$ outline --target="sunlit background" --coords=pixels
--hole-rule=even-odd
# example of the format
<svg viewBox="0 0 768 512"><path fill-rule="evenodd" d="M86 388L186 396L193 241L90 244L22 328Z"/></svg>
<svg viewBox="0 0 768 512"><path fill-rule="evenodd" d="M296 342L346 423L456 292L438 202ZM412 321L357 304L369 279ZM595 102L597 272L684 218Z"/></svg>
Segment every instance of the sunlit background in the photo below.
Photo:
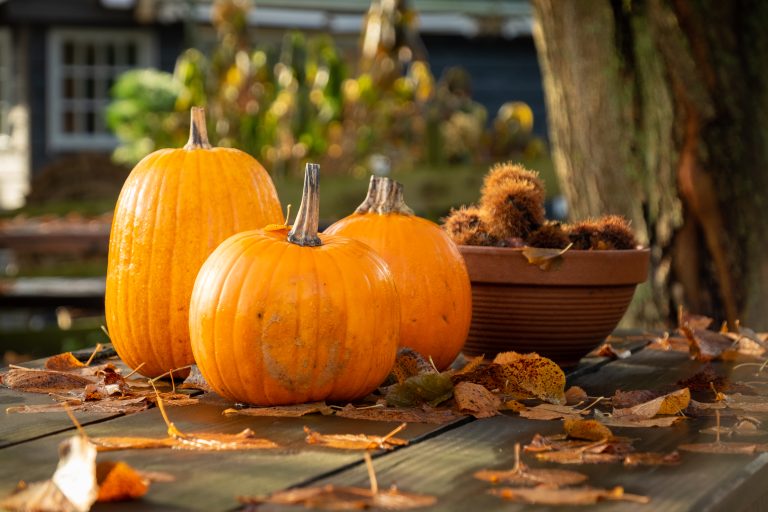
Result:
<svg viewBox="0 0 768 512"><path fill-rule="evenodd" d="M0 1L0 204L1 212L0 275L11 292L0 297L0 352L7 362L104 341L102 301L108 233L114 201L132 165L158 148L183 146L188 134L190 106L201 105L207 108L209 136L214 145L240 148L256 157L271 174L284 206L298 203L302 165L311 159L323 167L321 222L327 224L350 213L362 201L370 173L392 175L405 184L408 203L419 214L437 221L453 208L477 200L482 176L492 162L513 159L541 172L548 184L550 217L565 215L549 156L543 90L532 34L532 11L527 1L373 0L370 4L360 0L70 0L66 2Z"/></svg>

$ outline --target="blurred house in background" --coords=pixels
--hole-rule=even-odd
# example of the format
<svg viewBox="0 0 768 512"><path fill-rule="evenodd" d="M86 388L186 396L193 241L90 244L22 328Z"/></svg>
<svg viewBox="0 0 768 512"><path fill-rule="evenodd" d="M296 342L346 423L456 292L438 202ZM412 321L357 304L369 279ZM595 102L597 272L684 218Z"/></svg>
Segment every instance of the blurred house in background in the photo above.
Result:
<svg viewBox="0 0 768 512"><path fill-rule="evenodd" d="M119 74L134 67L154 67L171 72L177 57L185 47L195 46L204 49L214 39L210 21L213 0L0 0L0 210L22 206L32 175L62 157L86 153L108 154L118 143L105 124L104 113L110 99L110 88ZM485 106L491 116L509 99L524 101L532 108L536 122L534 130L539 136L546 137L544 101L539 68L531 35L532 13L526 0L476 0L465 2L446 0L411 0L419 16L419 26L435 77L448 67L461 66L471 73L474 98ZM255 0L249 19L255 41L279 43L285 30L296 29L311 33L330 33L351 59L357 50L360 32L369 3L362 0Z"/></svg>

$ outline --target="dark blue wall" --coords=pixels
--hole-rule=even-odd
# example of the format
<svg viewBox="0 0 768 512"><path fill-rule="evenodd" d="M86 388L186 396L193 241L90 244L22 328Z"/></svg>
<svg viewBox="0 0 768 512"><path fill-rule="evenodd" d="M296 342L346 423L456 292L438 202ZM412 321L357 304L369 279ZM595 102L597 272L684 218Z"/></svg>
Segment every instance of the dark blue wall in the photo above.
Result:
<svg viewBox="0 0 768 512"><path fill-rule="evenodd" d="M132 28L152 31L155 35L158 65L161 69L172 71L177 57L184 48L184 26L180 23L165 25L142 25L137 23L131 10L106 9L99 0L8 0L0 5L0 25L13 26L14 42L26 43L27 75L24 81L27 87L26 95L29 104L30 124L30 165L33 173L61 154L49 151L47 146L46 69L47 33L50 28L80 27L85 26L103 28Z"/></svg>
<svg viewBox="0 0 768 512"><path fill-rule="evenodd" d="M507 101L524 101L532 108L534 115L534 132L541 137L547 138L546 113L542 80L535 47L531 37L522 37L510 40L499 38L472 38L437 36L421 36L429 54L430 65L436 78L440 77L444 69L454 66L461 66L469 72L472 78L473 98L488 109L489 123L494 118L500 106Z"/></svg>

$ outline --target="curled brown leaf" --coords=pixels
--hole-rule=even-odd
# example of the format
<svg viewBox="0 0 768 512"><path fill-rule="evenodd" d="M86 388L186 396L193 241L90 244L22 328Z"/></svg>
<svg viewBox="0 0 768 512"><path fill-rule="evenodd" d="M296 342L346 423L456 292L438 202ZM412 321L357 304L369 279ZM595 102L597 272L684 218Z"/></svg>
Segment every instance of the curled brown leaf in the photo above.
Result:
<svg viewBox="0 0 768 512"><path fill-rule="evenodd" d="M490 493L506 500L522 502L531 504L550 505L591 505L601 501L626 501L641 504L650 503L649 497L625 493L622 487L616 487L612 489L600 489L589 487L561 488L541 486L534 488L506 488L491 489Z"/></svg>
<svg viewBox="0 0 768 512"><path fill-rule="evenodd" d="M404 446L408 444L408 441L394 436L406 427L405 422L384 436L380 436L360 434L322 434L313 430L306 426L304 428L305 433L307 434L305 439L308 444L316 444L333 448L355 450L369 450L380 449L391 450L398 446Z"/></svg>
<svg viewBox="0 0 768 512"><path fill-rule="evenodd" d="M571 438L593 441L598 441L612 438L613 434L610 429L598 421L593 419L579 419L569 418L564 420L564 429L567 436Z"/></svg>
<svg viewBox="0 0 768 512"><path fill-rule="evenodd" d="M225 415L264 416L271 417L299 417L311 414L319 413L323 415L330 415L334 413L333 409L324 402L313 402L303 404L282 406L262 407L234 408L225 409L221 414Z"/></svg>
<svg viewBox="0 0 768 512"><path fill-rule="evenodd" d="M614 417L621 417L625 416L648 419L660 415L668 415L677 414L686 409L690 402L690 391L687 387L656 398L647 402L643 403L627 408L614 409L613 414Z"/></svg>
<svg viewBox="0 0 768 512"><path fill-rule="evenodd" d="M481 385L468 382L460 382L454 386L454 397L458 410L463 413L469 414L477 418L485 418L495 416L499 414L498 410L502 405L500 399Z"/></svg>
<svg viewBox="0 0 768 512"><path fill-rule="evenodd" d="M349 404L334 412L338 416L353 419L360 419L378 421L409 423L420 423L441 424L451 422L463 417L463 415L457 415L454 411L444 408L434 408L425 404L419 407L409 407L405 408L395 407L376 407L372 406L359 408Z"/></svg>

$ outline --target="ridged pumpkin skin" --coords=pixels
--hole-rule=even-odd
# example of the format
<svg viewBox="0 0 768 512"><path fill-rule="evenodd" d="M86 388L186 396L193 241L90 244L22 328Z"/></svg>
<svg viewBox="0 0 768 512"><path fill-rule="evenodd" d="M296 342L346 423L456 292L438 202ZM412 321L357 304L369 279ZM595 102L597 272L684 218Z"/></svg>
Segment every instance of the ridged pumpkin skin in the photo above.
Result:
<svg viewBox="0 0 768 512"><path fill-rule="evenodd" d="M303 246L287 241L288 228L274 231L259 230L236 234L228 239L212 253L199 272L190 304L190 330L194 355L201 373L218 394L236 401L260 405L291 404L322 400L347 401L367 395L386 378L394 362L398 343L399 303L394 281L385 262L368 247L357 241L338 236L320 235L321 246Z"/></svg>
<svg viewBox="0 0 768 512"><path fill-rule="evenodd" d="M197 272L207 257L221 242L234 233L282 221L281 207L269 175L257 161L245 153L234 149L196 149L163 149L150 154L137 164L125 182L116 205L110 238L105 303L107 324L113 346L124 362L144 375L153 377L194 362L189 339L188 322L189 301Z"/></svg>
<svg viewBox="0 0 768 512"><path fill-rule="evenodd" d="M358 210L371 210L364 213L355 213L331 225L324 233L339 235L360 240L374 249L388 264L394 276L401 303L400 345L410 347L426 356L431 356L436 367L441 370L447 368L461 351L468 334L472 314L470 281L463 258L455 245L441 228L430 221L411 214L407 208L403 208L403 212L377 213L377 199L369 197ZM398 201L402 202L401 186L395 182L382 181L379 187L383 184L400 189ZM383 190L379 205L388 201L387 190ZM374 178L381 181L389 178Z"/></svg>

